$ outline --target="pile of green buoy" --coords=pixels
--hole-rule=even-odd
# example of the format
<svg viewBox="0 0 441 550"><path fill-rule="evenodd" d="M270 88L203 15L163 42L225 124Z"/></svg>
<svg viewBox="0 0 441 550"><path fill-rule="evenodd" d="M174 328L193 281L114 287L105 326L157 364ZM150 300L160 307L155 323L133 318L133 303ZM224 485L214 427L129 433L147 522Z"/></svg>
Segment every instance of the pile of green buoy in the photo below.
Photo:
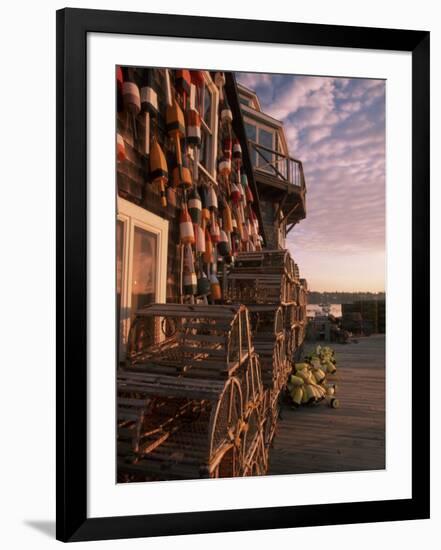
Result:
<svg viewBox="0 0 441 550"><path fill-rule="evenodd" d="M287 387L294 408L304 405L309 405L316 404L322 401L326 401L329 406L333 408L338 408L340 404L338 399L335 397L337 389L336 384L329 381L327 377L335 375L337 370L336 365L335 352L331 347L317 346L316 350L312 353L304 357L303 362L295 363L293 367L293 374L290 376Z"/></svg>

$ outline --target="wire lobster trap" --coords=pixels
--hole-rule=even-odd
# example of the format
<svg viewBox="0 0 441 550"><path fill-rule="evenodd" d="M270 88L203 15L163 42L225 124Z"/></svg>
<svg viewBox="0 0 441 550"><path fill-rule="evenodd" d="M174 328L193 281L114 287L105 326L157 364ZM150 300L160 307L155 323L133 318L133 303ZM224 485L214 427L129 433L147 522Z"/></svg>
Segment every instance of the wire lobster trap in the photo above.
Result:
<svg viewBox="0 0 441 550"><path fill-rule="evenodd" d="M151 479L181 479L203 477L220 477L241 475L243 454L242 449L243 434L247 427L248 411L254 405L263 401L259 368L252 348L248 314L245 306L223 306L154 304L138 312L132 327L135 334L127 365L118 372L118 401L119 419L118 460L119 472ZM150 327L151 334L144 333L146 326ZM144 318L154 320L145 324Z"/></svg>

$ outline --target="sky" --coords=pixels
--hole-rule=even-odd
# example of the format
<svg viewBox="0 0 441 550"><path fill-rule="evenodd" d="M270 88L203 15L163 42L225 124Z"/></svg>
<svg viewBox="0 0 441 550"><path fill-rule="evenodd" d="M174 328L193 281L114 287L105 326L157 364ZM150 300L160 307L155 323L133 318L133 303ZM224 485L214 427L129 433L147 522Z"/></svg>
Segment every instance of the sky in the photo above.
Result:
<svg viewBox="0 0 441 550"><path fill-rule="evenodd" d="M257 93L263 111L283 122L291 156L303 161L307 192L306 197L307 217L294 227L288 236L287 245L300 268L301 276L307 278L309 288L318 291L384 291L385 287L385 80L238 73L237 80Z"/></svg>

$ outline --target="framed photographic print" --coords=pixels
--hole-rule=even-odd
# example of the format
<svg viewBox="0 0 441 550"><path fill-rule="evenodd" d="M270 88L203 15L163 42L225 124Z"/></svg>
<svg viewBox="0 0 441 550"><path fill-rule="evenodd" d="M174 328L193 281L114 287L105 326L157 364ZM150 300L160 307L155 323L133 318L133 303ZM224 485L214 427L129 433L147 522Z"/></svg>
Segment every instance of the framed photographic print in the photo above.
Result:
<svg viewBox="0 0 441 550"><path fill-rule="evenodd" d="M67 9L57 12L57 539L72 541L429 518L429 138L429 36L428 32L120 12Z"/></svg>

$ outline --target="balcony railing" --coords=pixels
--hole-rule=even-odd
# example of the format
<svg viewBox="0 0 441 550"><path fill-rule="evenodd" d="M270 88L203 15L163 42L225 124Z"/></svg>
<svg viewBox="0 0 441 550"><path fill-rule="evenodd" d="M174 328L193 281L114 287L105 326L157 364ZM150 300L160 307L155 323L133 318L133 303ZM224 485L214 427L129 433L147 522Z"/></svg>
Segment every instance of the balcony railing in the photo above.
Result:
<svg viewBox="0 0 441 550"><path fill-rule="evenodd" d="M259 144L249 139L250 150L254 169L273 176L281 181L301 188L305 187L304 175L302 162L281 152L272 149Z"/></svg>

